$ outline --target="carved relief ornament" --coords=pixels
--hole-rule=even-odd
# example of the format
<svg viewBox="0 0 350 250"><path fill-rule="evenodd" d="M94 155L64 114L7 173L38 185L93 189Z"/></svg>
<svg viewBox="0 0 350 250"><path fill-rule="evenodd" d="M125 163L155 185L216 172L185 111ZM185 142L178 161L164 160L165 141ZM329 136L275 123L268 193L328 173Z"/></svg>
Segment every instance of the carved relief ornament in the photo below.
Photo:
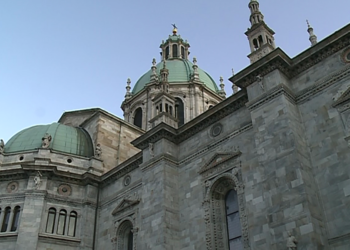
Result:
<svg viewBox="0 0 350 250"><path fill-rule="evenodd" d="M242 232L242 243L245 250L250 249L249 243L248 226L244 196L244 186L242 182L241 170L237 167L235 167L230 171L219 175L211 180L207 180L203 183L206 188L205 198L202 204L204 211L204 219L206 226L206 245L208 250L217 249L224 249L227 244L227 239L223 236L226 235L225 229L222 225L223 218L225 218L224 199L227 192L232 189L236 190L238 199L240 220Z"/></svg>

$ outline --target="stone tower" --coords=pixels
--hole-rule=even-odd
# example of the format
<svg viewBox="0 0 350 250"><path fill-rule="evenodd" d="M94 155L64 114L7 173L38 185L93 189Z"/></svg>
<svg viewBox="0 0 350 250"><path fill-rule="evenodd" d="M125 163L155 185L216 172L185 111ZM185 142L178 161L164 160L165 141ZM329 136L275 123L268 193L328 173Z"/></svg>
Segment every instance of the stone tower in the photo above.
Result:
<svg viewBox="0 0 350 250"><path fill-rule="evenodd" d="M245 34L247 35L249 41L251 52L248 56L252 64L261 58L275 49L274 37L272 36L276 33L271 29L270 29L264 21L264 15L260 12L259 7L259 2L256 0L251 0L248 6L251 12L250 18L251 26Z"/></svg>
<svg viewBox="0 0 350 250"><path fill-rule="evenodd" d="M124 112L124 119L129 122L145 130L148 130L163 122L173 127L177 128L188 122L226 98L224 91L220 90L214 80L204 71L198 67L196 57L193 58L193 62L189 61L189 43L178 35L175 24L171 34L166 41L162 41L160 46L161 62L157 64L156 60L153 58L151 69L142 76L136 83L131 91L131 82L128 78L125 99L121 106Z"/></svg>

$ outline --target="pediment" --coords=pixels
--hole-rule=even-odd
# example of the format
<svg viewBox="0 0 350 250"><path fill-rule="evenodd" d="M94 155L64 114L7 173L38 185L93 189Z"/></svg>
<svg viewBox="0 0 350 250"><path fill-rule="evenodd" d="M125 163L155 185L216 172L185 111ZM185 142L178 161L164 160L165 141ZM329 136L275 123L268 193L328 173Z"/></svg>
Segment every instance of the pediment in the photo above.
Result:
<svg viewBox="0 0 350 250"><path fill-rule="evenodd" d="M201 174L209 170L214 168L219 165L233 158L235 158L241 155L241 153L240 151L236 151L236 152L229 153L225 152L219 152L215 153L215 155L200 169L199 173Z"/></svg>
<svg viewBox="0 0 350 250"><path fill-rule="evenodd" d="M140 202L140 200L136 198L137 199L125 198L124 198L113 211L112 214L114 216L130 208L131 208Z"/></svg>
<svg viewBox="0 0 350 250"><path fill-rule="evenodd" d="M339 108L347 103L349 103L350 101L350 84L344 87L346 88L343 90L339 90L337 94L333 98L334 102L335 101L332 106L335 107Z"/></svg>

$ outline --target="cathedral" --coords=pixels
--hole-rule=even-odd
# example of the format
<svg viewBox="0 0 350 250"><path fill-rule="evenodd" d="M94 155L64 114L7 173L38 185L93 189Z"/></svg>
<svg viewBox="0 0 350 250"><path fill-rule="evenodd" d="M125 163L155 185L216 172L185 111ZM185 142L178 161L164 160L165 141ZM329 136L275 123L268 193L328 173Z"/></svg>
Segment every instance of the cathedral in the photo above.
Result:
<svg viewBox="0 0 350 250"><path fill-rule="evenodd" d="M246 32L250 47L249 55L250 65L231 76L233 93L230 97L225 94L223 79L217 84L207 72L198 67L196 58L189 58L190 43L180 35L175 24L170 35L160 43L161 61L153 60L149 70L133 85L127 80L125 98L121 104L123 119L99 108L65 112L55 123L30 127L19 132L6 142L0 140L0 249L5 250L164 250L346 250L350 248L350 24L318 42L312 27L308 24L310 47L292 59L275 44L274 31L265 22L257 0L249 0L251 26Z"/></svg>

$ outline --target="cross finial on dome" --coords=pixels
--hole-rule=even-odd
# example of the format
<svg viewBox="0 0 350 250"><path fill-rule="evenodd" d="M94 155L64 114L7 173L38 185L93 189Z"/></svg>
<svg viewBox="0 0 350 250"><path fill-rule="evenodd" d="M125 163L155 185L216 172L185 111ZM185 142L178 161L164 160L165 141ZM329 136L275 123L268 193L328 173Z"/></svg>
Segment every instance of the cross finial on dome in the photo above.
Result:
<svg viewBox="0 0 350 250"><path fill-rule="evenodd" d="M173 32L172 30L173 34L173 35L177 35L177 28L176 24L172 24L173 28Z"/></svg>

